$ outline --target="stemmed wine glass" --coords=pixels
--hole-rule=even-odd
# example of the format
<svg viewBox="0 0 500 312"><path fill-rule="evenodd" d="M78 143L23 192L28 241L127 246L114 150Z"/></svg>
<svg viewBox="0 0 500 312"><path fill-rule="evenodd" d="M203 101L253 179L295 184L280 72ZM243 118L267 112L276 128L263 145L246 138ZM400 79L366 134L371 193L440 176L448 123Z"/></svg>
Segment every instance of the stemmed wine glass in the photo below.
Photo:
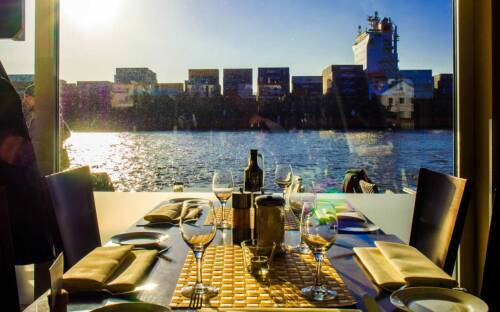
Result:
<svg viewBox="0 0 500 312"><path fill-rule="evenodd" d="M183 239L193 252L196 260L196 270L197 268L196 283L193 285L182 287L181 293L186 297L191 298L194 293L202 297L212 297L218 294L218 288L210 285L203 284L202 279L202 258L206 249L215 237L216 231L215 219L211 224L204 224L209 214L214 213L213 203L209 200L188 200L183 202L182 211L179 224L179 228ZM195 223L197 224L192 223L192 218L187 212L192 209L198 209L200 212L199 222Z"/></svg>
<svg viewBox="0 0 500 312"><path fill-rule="evenodd" d="M323 285L321 279L321 267L325 253L334 243L337 237L338 231L338 224L335 207L330 203L326 201L317 201L312 205L304 206L302 213L300 228L302 238L314 254L315 259L317 263L315 281L314 286L304 287L301 291L304 296L315 301L322 301L334 299L337 295L336 291L328 288Z"/></svg>
<svg viewBox="0 0 500 312"><path fill-rule="evenodd" d="M314 204L316 200L316 190L314 182L305 182L301 179L294 179L290 187L289 202L291 210L299 221L300 222L301 215L304 208L311 209ZM301 234L300 245L290 248L291 251L296 253L305 254L309 253L310 251L308 247L305 243Z"/></svg>
<svg viewBox="0 0 500 312"><path fill-rule="evenodd" d="M293 178L293 173L292 168L290 164L277 164L275 171L275 183L281 188L283 193L283 197L285 200L285 209L288 209L288 203L286 199L285 194L286 188L290 186L292 182Z"/></svg>
<svg viewBox="0 0 500 312"><path fill-rule="evenodd" d="M231 198L233 190L234 184L232 174L229 170L215 170L213 177L212 185L212 189L215 195L221 204L222 214L221 222L216 226L221 229L225 229L230 228L230 224L225 217L225 208L227 201Z"/></svg>

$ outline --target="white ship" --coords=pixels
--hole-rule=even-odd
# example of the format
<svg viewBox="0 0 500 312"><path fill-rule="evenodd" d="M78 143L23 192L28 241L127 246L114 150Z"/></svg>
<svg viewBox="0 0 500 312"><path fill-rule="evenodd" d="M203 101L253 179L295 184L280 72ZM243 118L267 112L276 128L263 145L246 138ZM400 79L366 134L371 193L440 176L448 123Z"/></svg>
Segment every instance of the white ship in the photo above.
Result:
<svg viewBox="0 0 500 312"><path fill-rule="evenodd" d="M370 94L379 95L384 88L389 79L397 79L398 73L398 55L397 44L399 37L397 30L397 26L392 22L390 18L385 17L381 19L377 11L373 16L368 16L369 27L363 30L361 26L358 26L358 31L353 48L355 64L362 65L367 75L370 85Z"/></svg>

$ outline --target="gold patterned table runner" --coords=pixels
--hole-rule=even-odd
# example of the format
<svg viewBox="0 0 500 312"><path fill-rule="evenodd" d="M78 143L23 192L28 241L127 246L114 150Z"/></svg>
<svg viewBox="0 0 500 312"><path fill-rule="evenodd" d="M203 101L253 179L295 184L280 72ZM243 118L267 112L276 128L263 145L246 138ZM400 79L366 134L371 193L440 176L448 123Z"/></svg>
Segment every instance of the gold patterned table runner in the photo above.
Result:
<svg viewBox="0 0 500 312"><path fill-rule="evenodd" d="M285 210L285 230L299 230L299 221L297 217L295 216L291 210ZM233 211L232 207L226 207L225 210L225 217L228 221L231 225L232 224L233 216ZM220 221L222 217L222 208L219 206L214 208L217 220ZM212 213L207 216L207 217L205 221L205 224L211 224L213 221L213 215Z"/></svg>
<svg viewBox="0 0 500 312"><path fill-rule="evenodd" d="M243 253L241 247L234 245L232 246L210 246L206 251L203 262L203 282L220 288L219 294L215 297L204 303L204 306L217 308L230 307L339 307L353 306L357 303L334 268L326 261L322 268L322 275L324 283L339 293L336 299L324 302L316 302L305 299L300 292L301 288L313 285L315 273L315 262L312 255L287 254L274 260L272 267L272 274L269 282L259 282L244 269ZM170 307L175 308L185 308L189 306L189 298L184 297L181 293L181 288L187 285L194 284L196 277L196 268L193 253L189 252L178 280Z"/></svg>

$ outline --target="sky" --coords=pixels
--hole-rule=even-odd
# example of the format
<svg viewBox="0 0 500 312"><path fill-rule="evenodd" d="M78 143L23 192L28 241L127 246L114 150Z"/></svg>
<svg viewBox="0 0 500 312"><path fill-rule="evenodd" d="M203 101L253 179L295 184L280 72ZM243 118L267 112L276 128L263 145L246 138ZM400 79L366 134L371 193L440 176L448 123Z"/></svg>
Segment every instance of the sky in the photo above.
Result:
<svg viewBox="0 0 500 312"><path fill-rule="evenodd" d="M266 0L60 0L60 78L70 82L81 80L113 80L115 67L148 67L157 73L158 82L182 82L187 79L187 68L230 68L254 68L254 81L257 67L278 66L290 67L290 75L319 75L326 66L333 64L354 64L352 48L358 25L367 26L366 17L377 10L382 17L390 17L397 26L400 35L399 50L399 69L433 69L433 74L452 72L452 0L446 0ZM26 0L26 42L0 40L0 59L10 74L34 73L34 0Z"/></svg>

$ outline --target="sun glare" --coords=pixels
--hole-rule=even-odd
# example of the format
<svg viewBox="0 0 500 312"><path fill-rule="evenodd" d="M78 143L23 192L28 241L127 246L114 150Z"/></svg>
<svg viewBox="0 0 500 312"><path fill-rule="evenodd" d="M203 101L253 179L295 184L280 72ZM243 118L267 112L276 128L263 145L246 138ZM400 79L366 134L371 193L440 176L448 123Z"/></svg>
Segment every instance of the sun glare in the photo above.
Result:
<svg viewBox="0 0 500 312"><path fill-rule="evenodd" d="M71 22L83 29L88 30L109 25L113 22L118 13L119 7L119 0L62 0L60 5L61 7L61 14L63 18L67 18Z"/></svg>

